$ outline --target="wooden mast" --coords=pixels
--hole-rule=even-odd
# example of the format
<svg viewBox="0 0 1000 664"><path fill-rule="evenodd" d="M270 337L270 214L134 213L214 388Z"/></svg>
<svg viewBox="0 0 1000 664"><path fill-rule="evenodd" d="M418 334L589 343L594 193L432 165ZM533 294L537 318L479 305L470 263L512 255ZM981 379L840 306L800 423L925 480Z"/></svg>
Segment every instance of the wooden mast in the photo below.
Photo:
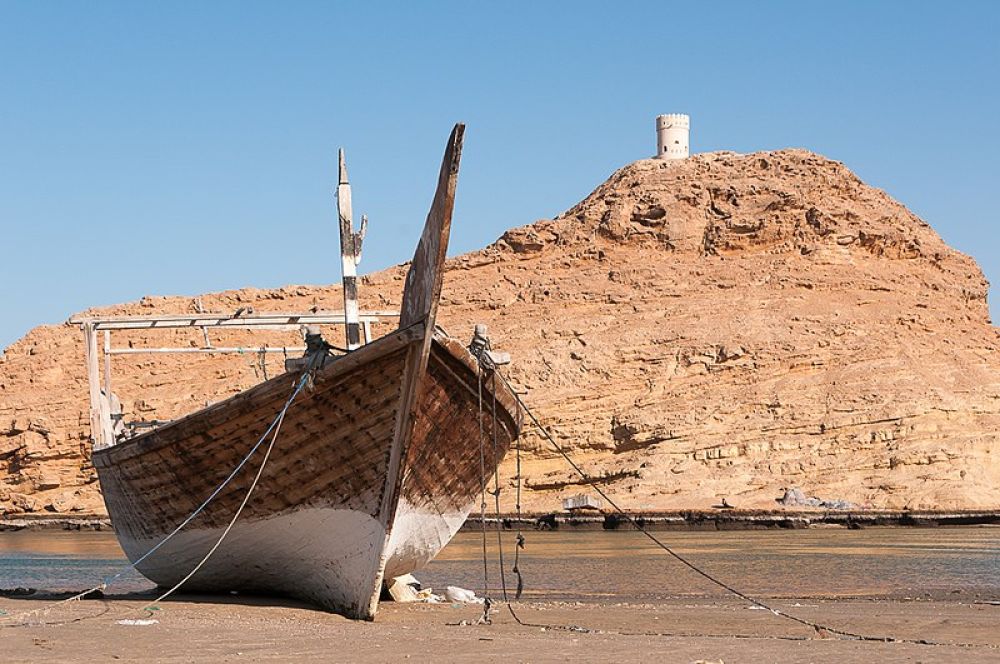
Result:
<svg viewBox="0 0 1000 664"><path fill-rule="evenodd" d="M346 342L348 350L353 350L361 346L357 288L357 265L360 261L362 244L367 228L367 217L363 215L359 232L355 233L353 227L351 192L347 171L344 151L341 147L338 153L339 171L339 181L337 191L337 201L341 250L344 305L346 324Z"/></svg>
<svg viewBox="0 0 1000 664"><path fill-rule="evenodd" d="M435 328L437 310L443 282L444 265L447 251L465 128L464 123L455 125L448 141L439 174L437 187L425 225L406 278L400 317L400 328L421 326L422 337L411 345L407 355L393 440L378 519L385 530L385 544L378 558L373 590L366 615L360 617L371 619L377 608L387 556L386 551L398 503L402 480L402 460L405 456L412 436L415 417L414 410L423 385Z"/></svg>

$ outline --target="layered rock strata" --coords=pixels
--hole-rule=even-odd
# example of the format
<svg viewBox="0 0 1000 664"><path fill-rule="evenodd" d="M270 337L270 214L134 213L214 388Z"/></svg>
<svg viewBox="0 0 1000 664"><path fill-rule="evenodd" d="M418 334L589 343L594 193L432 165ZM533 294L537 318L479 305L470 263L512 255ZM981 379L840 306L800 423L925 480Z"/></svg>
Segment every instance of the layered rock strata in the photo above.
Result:
<svg viewBox="0 0 1000 664"><path fill-rule="evenodd" d="M513 355L510 377L561 445L624 506L641 510L703 508L726 501L738 508L776 508L785 488L800 487L809 495L875 509L1000 509L1000 331L989 322L986 280L973 260L945 245L933 229L885 193L866 185L841 164L799 149L750 154L710 153L679 161L644 160L628 165L560 217L509 230L491 247L450 260L440 318L449 333L465 338L476 322L488 323L495 346ZM66 325L39 327L7 349L0 367L0 509L10 513L94 513L103 509L89 455L86 382L79 329ZM114 386L130 420L169 419L225 397L279 371L281 356L179 356L115 357ZM337 287L296 286L272 290L249 289L191 297L156 297L85 313L142 315L254 308L257 312L340 308ZM524 507L540 511L559 509L561 497L589 490L545 441L529 429L523 439ZM362 307L372 309L398 308L405 270L398 266L361 279ZM116 332L116 342L158 346L203 343L200 332ZM215 344L297 343L296 335L231 333L213 338ZM504 485L512 487L513 455L505 465ZM503 492L504 507L512 507L513 491Z"/></svg>

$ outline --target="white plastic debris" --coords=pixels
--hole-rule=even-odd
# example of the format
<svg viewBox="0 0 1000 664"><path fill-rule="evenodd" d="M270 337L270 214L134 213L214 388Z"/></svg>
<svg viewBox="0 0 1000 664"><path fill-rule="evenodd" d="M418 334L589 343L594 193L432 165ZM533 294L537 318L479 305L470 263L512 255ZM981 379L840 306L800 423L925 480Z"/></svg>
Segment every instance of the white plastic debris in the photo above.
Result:
<svg viewBox="0 0 1000 664"><path fill-rule="evenodd" d="M142 626L147 626L155 624L158 624L159 621L155 619L124 619L116 621L119 625Z"/></svg>
<svg viewBox="0 0 1000 664"><path fill-rule="evenodd" d="M449 602L456 603L477 604L481 604L485 601L481 598L477 597L473 591L454 586L446 586L444 593L444 598Z"/></svg>
<svg viewBox="0 0 1000 664"><path fill-rule="evenodd" d="M399 577L396 577L386 583L388 592L394 601L401 602L440 603L445 601L441 595L435 594L431 588L422 588L418 580L411 575L407 574Z"/></svg>
<svg viewBox="0 0 1000 664"><path fill-rule="evenodd" d="M388 592L394 601L399 602L412 602L419 601L418 590L420 586L419 582L411 574L406 574L389 580L386 584Z"/></svg>
<svg viewBox="0 0 1000 664"><path fill-rule="evenodd" d="M443 596L433 593L432 588L425 588L417 592L417 601L425 603L442 603L444 600Z"/></svg>

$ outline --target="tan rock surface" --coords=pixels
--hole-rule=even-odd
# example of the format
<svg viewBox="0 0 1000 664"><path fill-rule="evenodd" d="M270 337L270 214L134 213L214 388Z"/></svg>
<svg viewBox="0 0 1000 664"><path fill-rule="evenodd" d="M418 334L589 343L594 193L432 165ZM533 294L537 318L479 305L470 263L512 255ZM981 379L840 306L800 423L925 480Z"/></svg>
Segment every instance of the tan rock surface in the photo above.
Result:
<svg viewBox="0 0 1000 664"><path fill-rule="evenodd" d="M948 247L929 226L883 192L866 186L844 166L804 150L750 154L710 153L679 162L640 161L621 169L578 205L559 217L508 231L494 246L450 260L442 306L442 323L454 336L466 337L475 322L489 323L494 345L514 355L511 377L560 442L626 506L638 509L706 508L724 497L739 508L772 508L783 487L799 486L808 494L876 508L1000 508L1000 331L989 323L986 280L972 259ZM8 349L0 367L0 508L14 512L93 512L102 509L95 475L88 462L87 400L80 330L66 325L38 327ZM263 378L257 355L227 356L138 356L114 359L115 389L132 419L170 418L247 387ZM339 288L301 286L270 290L247 289L201 296L205 310L228 312L251 305L259 312L339 308ZM557 510L559 498L581 490L578 477L531 432L524 437L527 509ZM404 272L398 267L365 277L360 287L364 308L398 307ZM193 313L191 297L153 297L100 310L101 314ZM200 333L162 332L115 333L116 345L201 344ZM215 343L247 344L252 337L230 332ZM270 357L267 372L277 372L281 358ZM268 344L296 339L270 333Z"/></svg>

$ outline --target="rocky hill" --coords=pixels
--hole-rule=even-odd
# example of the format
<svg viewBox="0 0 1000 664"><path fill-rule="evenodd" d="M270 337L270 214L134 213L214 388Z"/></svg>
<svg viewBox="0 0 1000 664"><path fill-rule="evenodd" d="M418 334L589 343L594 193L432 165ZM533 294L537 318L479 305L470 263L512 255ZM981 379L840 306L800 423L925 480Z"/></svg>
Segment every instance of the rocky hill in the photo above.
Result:
<svg viewBox="0 0 1000 664"><path fill-rule="evenodd" d="M724 498L739 508L774 508L783 489L796 486L807 494L873 508L1000 508L1000 331L990 323L986 300L988 285L974 261L945 245L928 225L880 190L865 185L844 166L804 150L749 154L708 153L677 162L643 160L622 168L578 205L558 217L508 231L492 247L450 260L443 299L442 323L454 336L469 337L474 322L488 323L495 345L514 355L510 376L562 444L626 506L638 509L708 508ZM8 349L0 366L0 508L9 512L84 513L102 511L96 476L88 461L87 400L80 331L67 325L38 327ZM171 418L240 390L277 371L281 359L252 356L135 356L114 361L115 388L130 418ZM340 308L340 288L301 286L270 290L248 289L193 297L156 297L100 310L103 315L231 311L250 305L259 312ZM524 436L527 508L557 510L559 498L580 491L579 479L531 431ZM398 307L404 271L400 266L362 279L363 308ZM161 331L116 334L116 344L201 344L200 334ZM250 339L231 333L215 342L244 343ZM270 344L295 340L271 332Z"/></svg>

